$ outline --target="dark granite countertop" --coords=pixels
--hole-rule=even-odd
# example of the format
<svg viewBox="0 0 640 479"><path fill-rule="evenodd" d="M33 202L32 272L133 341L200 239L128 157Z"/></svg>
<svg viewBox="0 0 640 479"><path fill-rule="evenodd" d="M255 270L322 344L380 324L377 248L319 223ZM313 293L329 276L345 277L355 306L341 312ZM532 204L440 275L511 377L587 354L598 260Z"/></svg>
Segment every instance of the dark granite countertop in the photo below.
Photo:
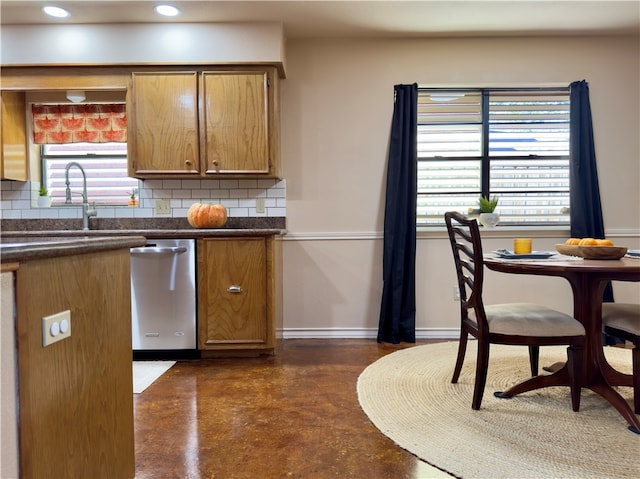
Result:
<svg viewBox="0 0 640 479"><path fill-rule="evenodd" d="M104 234L112 235L123 234L142 234L151 237L200 237L226 235L269 235L286 233L286 217L246 217L238 218L230 217L224 227L215 229L197 229L190 226L186 218L89 218L89 231L82 231L82 219L1 219L0 224L0 231L5 232L23 232L31 235L46 234L83 235L90 236Z"/></svg>
<svg viewBox="0 0 640 479"><path fill-rule="evenodd" d="M93 237L85 236L72 237L68 236L40 236L36 237L30 236L15 236L8 239L3 233L0 237L0 262L5 263L18 263L33 260L76 255L141 246L145 244L146 240L144 236L133 235L112 237L100 236Z"/></svg>
<svg viewBox="0 0 640 479"><path fill-rule="evenodd" d="M109 219L91 218L89 231L82 230L82 219L65 219L1 220L0 255L3 263L24 261L49 257L71 255L104 250L144 245L146 238L192 238L285 235L285 218L230 218L224 228L210 229L197 229L190 226L185 218L127 218Z"/></svg>
<svg viewBox="0 0 640 479"><path fill-rule="evenodd" d="M0 235L0 244L8 239L21 238L36 238L40 237L57 238L65 237L70 238L86 237L84 238L108 237L141 236L154 239L167 238L192 238L196 239L209 237L250 236L265 236L280 235L284 234L283 230L277 229L232 229L228 228L214 229L198 229L191 228L187 229L145 229L117 230L41 230L19 231L3 231Z"/></svg>

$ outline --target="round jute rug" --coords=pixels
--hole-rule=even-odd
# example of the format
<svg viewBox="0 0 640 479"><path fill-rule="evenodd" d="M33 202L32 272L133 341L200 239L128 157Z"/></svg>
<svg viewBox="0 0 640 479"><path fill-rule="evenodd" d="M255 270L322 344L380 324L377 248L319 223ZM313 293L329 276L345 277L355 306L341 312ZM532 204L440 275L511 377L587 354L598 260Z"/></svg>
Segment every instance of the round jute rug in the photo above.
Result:
<svg viewBox="0 0 640 479"><path fill-rule="evenodd" d="M457 341L417 346L395 352L383 357L365 369L358 379L357 390L361 407L376 427L397 444L426 462L455 476L467 479L512 478L640 478L640 436L627 430L627 423L611 405L592 391L583 389L580 412L572 412L568 387L553 387L522 394L511 399L498 399L493 396L494 391L505 389L529 376L528 351L526 347L491 345L487 384L481 409L477 411L472 410L471 403L475 370L476 341L470 341L459 383L450 384L457 350ZM629 349L607 348L606 355L610 363L620 371L631 373L631 353ZM540 352L540 366L566 360L566 347L541 347ZM621 386L618 390L628 401L632 399L632 388Z"/></svg>

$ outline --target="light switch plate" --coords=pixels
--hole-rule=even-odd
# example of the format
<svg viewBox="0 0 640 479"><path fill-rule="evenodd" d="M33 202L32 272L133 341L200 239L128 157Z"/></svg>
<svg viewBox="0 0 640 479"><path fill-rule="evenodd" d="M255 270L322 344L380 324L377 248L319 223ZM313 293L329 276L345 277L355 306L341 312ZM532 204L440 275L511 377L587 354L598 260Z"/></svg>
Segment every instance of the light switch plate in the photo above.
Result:
<svg viewBox="0 0 640 479"><path fill-rule="evenodd" d="M156 214L169 214L170 212L170 201L166 199L156 199L155 204L155 210Z"/></svg>
<svg viewBox="0 0 640 479"><path fill-rule="evenodd" d="M70 310L66 310L49 316L43 317L42 322L43 348L63 339L69 338L71 335L71 323Z"/></svg>
<svg viewBox="0 0 640 479"><path fill-rule="evenodd" d="M265 198L256 198L256 213L265 213Z"/></svg>

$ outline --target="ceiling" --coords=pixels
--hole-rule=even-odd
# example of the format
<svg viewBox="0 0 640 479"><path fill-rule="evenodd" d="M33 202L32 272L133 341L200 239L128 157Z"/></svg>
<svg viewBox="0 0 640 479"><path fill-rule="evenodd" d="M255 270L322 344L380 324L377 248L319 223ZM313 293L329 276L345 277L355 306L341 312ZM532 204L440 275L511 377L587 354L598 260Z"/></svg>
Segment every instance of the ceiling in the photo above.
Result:
<svg viewBox="0 0 640 479"><path fill-rule="evenodd" d="M525 0L493 1L436 0L410 1L397 0L391 1L329 1L276 1L266 0L252 1L234 0L212 1L168 1L152 0L134 1L112 0L82 1L0 0L0 24L121 23L161 23L282 22L286 38L377 36L396 37L460 36L571 35L640 34L640 0L602 1ZM157 17L152 7L160 2L176 5L182 12L180 16L169 19ZM40 9L45 5L54 5L68 9L72 15L70 19L53 19L45 16Z"/></svg>

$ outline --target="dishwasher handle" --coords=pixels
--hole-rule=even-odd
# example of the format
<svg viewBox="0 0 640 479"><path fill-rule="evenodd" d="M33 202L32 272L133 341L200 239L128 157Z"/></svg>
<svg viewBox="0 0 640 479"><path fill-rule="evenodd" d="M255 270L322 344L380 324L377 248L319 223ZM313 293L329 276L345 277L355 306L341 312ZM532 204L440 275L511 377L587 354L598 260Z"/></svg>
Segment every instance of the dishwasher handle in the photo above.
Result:
<svg viewBox="0 0 640 479"><path fill-rule="evenodd" d="M138 247L134 248L130 248L130 254L162 254L171 253L175 254L184 253L187 251L187 247Z"/></svg>

